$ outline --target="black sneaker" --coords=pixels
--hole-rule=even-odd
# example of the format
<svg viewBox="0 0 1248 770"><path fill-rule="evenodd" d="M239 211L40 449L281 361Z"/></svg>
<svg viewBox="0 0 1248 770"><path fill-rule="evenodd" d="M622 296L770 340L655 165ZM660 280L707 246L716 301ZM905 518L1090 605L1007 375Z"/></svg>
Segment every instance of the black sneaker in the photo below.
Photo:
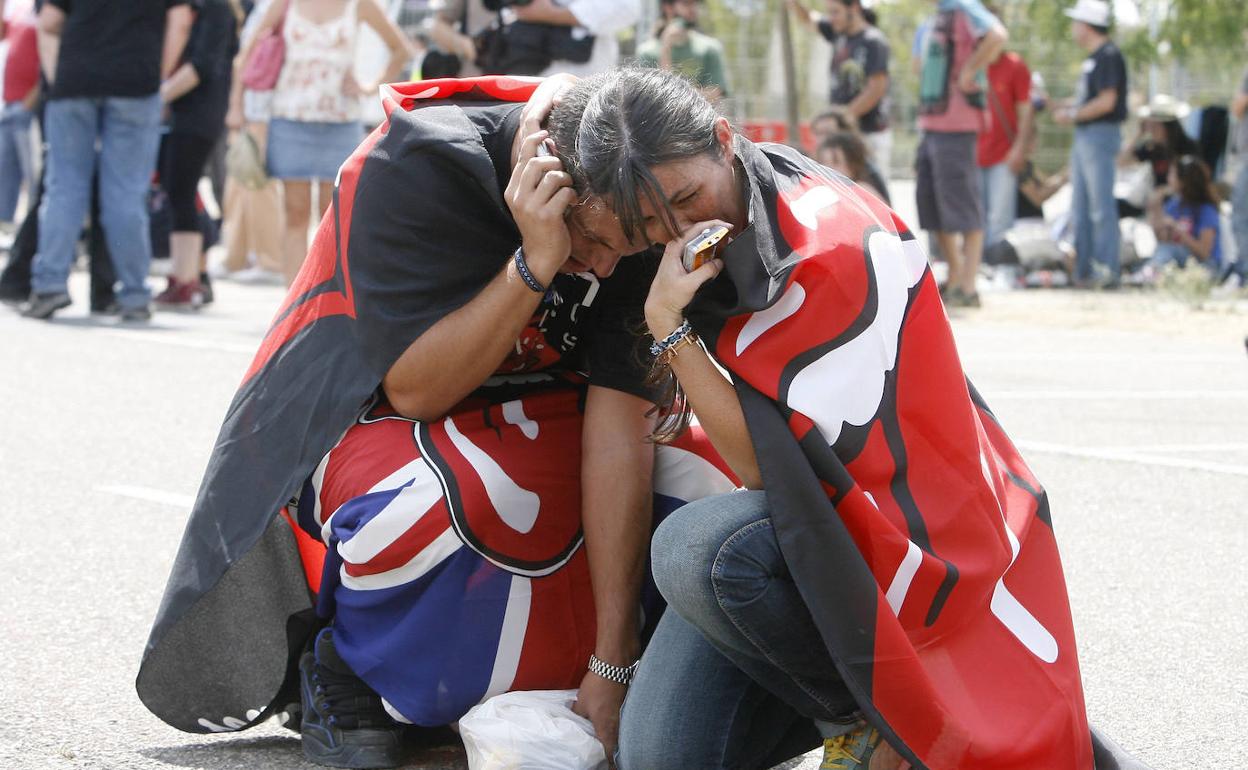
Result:
<svg viewBox="0 0 1248 770"><path fill-rule="evenodd" d="M215 298L210 277L207 272L200 272L200 281L202 301L202 305L207 305L213 303Z"/></svg>
<svg viewBox="0 0 1248 770"><path fill-rule="evenodd" d="M151 320L152 316L152 312L149 305L143 305L127 308L122 308L118 311L121 322L147 322Z"/></svg>
<svg viewBox="0 0 1248 770"><path fill-rule="evenodd" d="M395 768L402 764L402 728L386 712L378 695L356 676L336 652L331 631L328 627L316 636L313 650L303 654L300 661L300 677L302 708L301 736L304 755L311 761L325 766L345 768Z"/></svg>
<svg viewBox="0 0 1248 770"><path fill-rule="evenodd" d="M25 291L8 286L0 285L0 304L9 305L15 307L19 307L29 299L30 290Z"/></svg>
<svg viewBox="0 0 1248 770"><path fill-rule="evenodd" d="M21 315L30 318L43 320L50 319L55 312L71 305L71 298L67 292L52 292L48 293L32 293L28 301L21 306Z"/></svg>

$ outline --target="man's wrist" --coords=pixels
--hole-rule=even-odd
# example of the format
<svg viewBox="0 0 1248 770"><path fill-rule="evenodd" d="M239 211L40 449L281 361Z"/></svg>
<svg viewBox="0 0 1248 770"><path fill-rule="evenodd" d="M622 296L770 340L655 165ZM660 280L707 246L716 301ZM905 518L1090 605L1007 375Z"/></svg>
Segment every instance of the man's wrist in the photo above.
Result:
<svg viewBox="0 0 1248 770"><path fill-rule="evenodd" d="M547 250L540 248L530 249L527 245L523 245L519 248L523 253L526 264L533 276L541 283L548 286L557 274L559 269L567 261L567 255L560 257Z"/></svg>

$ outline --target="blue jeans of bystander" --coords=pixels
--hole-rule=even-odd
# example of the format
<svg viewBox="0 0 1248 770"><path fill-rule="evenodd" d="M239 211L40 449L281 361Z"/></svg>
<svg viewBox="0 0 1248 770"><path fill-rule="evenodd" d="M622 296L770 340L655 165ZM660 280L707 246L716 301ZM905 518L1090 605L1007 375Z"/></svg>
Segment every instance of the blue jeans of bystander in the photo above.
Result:
<svg viewBox="0 0 1248 770"><path fill-rule="evenodd" d="M985 234L984 247L988 248L1004 239L1006 233L1014 224L1017 213L1018 179L1005 162L984 168L980 168L985 214Z"/></svg>
<svg viewBox="0 0 1248 770"><path fill-rule="evenodd" d="M1243 277L1248 280L1248 157L1241 153L1240 166L1232 192L1232 207L1231 224L1236 247L1237 259L1233 269Z"/></svg>
<svg viewBox="0 0 1248 770"><path fill-rule="evenodd" d="M13 223L22 186L24 183L28 197L33 196L35 183L33 149L31 143L31 125L34 115L20 102L13 102L4 105L0 115L0 221Z"/></svg>
<svg viewBox="0 0 1248 770"><path fill-rule="evenodd" d="M45 193L39 212L39 244L32 271L32 290L37 293L65 291L77 240L91 200L91 184L97 161L99 168L101 221L120 287L118 302L124 309L147 305L151 296L145 283L152 255L147 206L147 198L159 143L160 98L155 95L140 98L56 99L48 103L45 114L47 149Z"/></svg>
<svg viewBox="0 0 1248 770"><path fill-rule="evenodd" d="M1120 278L1120 233L1114 188L1116 159L1121 143L1121 127L1115 123L1094 123L1076 126L1071 154L1071 163L1073 194L1071 208L1074 220L1076 258L1075 279L1082 282L1092 279L1094 259L1109 269L1111 280L1115 282Z"/></svg>
<svg viewBox="0 0 1248 770"><path fill-rule="evenodd" d="M621 770L665 770L669 768L767 768L819 745L820 737L811 720L839 721L852 717L857 705L843 683L789 573L772 526L764 492L736 492L695 501L672 514L657 530L651 547L655 581L670 605L649 644L622 711L618 763Z"/></svg>

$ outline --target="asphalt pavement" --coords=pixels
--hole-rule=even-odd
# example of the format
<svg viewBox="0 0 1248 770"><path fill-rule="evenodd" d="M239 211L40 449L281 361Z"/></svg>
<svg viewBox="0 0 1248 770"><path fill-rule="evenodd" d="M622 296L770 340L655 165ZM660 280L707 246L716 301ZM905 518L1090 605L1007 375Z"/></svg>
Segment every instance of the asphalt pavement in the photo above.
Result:
<svg viewBox="0 0 1248 770"><path fill-rule="evenodd" d="M991 293L980 311L957 314L953 323L966 368L1049 490L1075 618L1090 719L1153 768L1240 768L1248 764L1248 618L1245 516L1248 512L1248 309L1228 303L1214 311L1196 311L1156 296L1065 292ZM267 725L239 735L205 736L178 733L148 714L132 689L138 662L196 488L225 409L282 294L279 288L218 283L216 304L198 313L158 313L150 325L130 326L85 315L85 278L75 274L72 288L78 303L51 322L29 321L0 308L0 518L6 538L0 590L0 770L35 768L274 768L307 768L293 733ZM455 759L427 757L418 767L456 766Z"/></svg>

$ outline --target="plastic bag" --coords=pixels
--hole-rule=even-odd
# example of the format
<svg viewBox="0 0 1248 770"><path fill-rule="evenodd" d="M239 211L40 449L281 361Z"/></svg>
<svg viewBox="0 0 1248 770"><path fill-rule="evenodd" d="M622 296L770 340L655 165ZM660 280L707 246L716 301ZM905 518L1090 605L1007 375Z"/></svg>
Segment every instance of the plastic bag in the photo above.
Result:
<svg viewBox="0 0 1248 770"><path fill-rule="evenodd" d="M470 710L459 722L459 730L465 746L470 770L606 770L607 763L603 746L595 737L591 723L570 710L578 691L516 691L493 697Z"/></svg>

